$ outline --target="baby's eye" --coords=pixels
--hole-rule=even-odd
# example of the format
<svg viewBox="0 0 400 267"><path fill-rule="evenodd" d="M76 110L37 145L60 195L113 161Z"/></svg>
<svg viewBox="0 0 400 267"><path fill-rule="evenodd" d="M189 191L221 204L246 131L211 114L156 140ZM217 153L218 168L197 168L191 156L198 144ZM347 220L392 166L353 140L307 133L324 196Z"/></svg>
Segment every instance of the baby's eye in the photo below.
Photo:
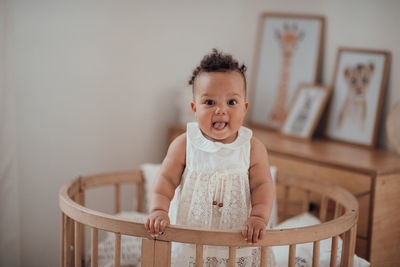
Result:
<svg viewBox="0 0 400 267"><path fill-rule="evenodd" d="M237 103L237 101L233 99L228 101L228 105L236 105Z"/></svg>
<svg viewBox="0 0 400 267"><path fill-rule="evenodd" d="M206 100L205 103L207 105L213 105L216 103L212 100Z"/></svg>

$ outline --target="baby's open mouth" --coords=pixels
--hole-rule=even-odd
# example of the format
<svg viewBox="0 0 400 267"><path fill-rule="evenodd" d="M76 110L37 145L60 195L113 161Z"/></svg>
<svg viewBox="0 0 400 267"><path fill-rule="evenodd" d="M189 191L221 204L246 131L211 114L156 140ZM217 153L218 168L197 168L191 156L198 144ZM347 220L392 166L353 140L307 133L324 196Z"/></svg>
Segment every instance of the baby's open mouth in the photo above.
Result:
<svg viewBox="0 0 400 267"><path fill-rule="evenodd" d="M225 122L215 122L212 124L214 129L219 130L220 130L224 129L227 125L229 123Z"/></svg>

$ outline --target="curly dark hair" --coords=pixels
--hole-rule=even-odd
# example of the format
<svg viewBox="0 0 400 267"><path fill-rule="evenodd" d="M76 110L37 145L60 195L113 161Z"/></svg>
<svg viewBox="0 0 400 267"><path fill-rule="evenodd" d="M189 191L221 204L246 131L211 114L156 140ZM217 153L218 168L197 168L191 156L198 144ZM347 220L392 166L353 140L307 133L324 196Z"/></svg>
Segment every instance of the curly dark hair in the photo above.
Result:
<svg viewBox="0 0 400 267"><path fill-rule="evenodd" d="M246 89L247 85L245 73L247 68L244 64L240 65L237 60L232 57L232 55L223 53L214 48L211 53L204 56L200 63L200 65L195 68L189 81L189 85L193 85L196 77L202 72L219 72L238 71L243 77L245 84Z"/></svg>

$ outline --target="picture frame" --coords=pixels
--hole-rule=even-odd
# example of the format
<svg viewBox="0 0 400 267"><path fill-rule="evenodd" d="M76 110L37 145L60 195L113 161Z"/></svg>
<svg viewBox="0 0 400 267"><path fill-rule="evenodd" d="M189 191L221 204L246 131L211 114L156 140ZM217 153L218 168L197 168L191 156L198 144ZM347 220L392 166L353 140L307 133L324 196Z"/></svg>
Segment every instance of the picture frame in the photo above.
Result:
<svg viewBox="0 0 400 267"><path fill-rule="evenodd" d="M278 130L284 123L289 107L290 103L298 85L303 82L312 83L316 83L320 73L321 54L325 25L325 17L316 15L281 13L261 13L259 21L254 64L254 74L252 77L252 91L251 106L249 118L250 124L261 127Z"/></svg>
<svg viewBox="0 0 400 267"><path fill-rule="evenodd" d="M384 94L384 89L386 85L391 54L387 51L383 50L376 50L340 47L337 53L335 71L333 79L333 94L325 130L325 135L327 138L354 144L370 147L376 146L377 132L381 113Z"/></svg>
<svg viewBox="0 0 400 267"><path fill-rule="evenodd" d="M319 121L320 121L322 113L328 101L331 92L330 88L322 85L310 84L303 84L305 83L299 85L292 102L291 108L281 129L282 134L294 137L308 140L311 139Z"/></svg>

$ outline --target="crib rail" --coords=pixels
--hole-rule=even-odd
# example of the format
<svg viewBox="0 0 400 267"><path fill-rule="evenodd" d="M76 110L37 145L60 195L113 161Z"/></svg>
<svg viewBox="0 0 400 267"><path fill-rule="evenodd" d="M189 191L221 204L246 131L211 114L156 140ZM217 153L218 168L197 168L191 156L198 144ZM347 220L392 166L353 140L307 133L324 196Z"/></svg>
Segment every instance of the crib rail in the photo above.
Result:
<svg viewBox="0 0 400 267"><path fill-rule="evenodd" d="M61 266L83 266L85 241L84 234L84 227L91 227L91 266L97 266L98 229L115 233L114 266L120 266L121 246L121 234L142 237L142 266L170 266L171 260L171 242L191 243L196 245L196 266L203 266L203 245L225 246L229 247L229 266L235 266L236 248L249 246L238 231L205 230L197 228L170 225L163 234L154 240L145 229L143 223L133 221L90 209L85 206L85 190L100 186L111 185L115 186L115 212L120 212L120 184L127 183L135 183L137 188L136 195L141 198L143 190L143 174L139 171L112 173L80 177L64 185L61 189L59 195L59 204L62 212L61 261ZM313 266L318 266L320 240L332 237L331 266L336 266L336 262L338 247L338 237L342 235L343 243L340 266L352 266L355 248L356 232L356 224L358 216L358 204L353 195L337 186L306 178L280 173L278 177L278 183L285 188L285 199L288 200L291 188L297 188L306 192L301 209L306 210L310 201L310 193L316 193L320 195L319 217L323 223L317 225L305 227L280 230L267 230L263 240L256 245L261 248L261 266L266 266L269 246L289 245L288 266L294 266L295 260L296 245L309 242L313 242ZM334 217L330 220L326 220L329 201L334 203ZM141 203L138 198L136 209L140 211ZM283 212L286 212L287 203L283 203L284 208Z"/></svg>

